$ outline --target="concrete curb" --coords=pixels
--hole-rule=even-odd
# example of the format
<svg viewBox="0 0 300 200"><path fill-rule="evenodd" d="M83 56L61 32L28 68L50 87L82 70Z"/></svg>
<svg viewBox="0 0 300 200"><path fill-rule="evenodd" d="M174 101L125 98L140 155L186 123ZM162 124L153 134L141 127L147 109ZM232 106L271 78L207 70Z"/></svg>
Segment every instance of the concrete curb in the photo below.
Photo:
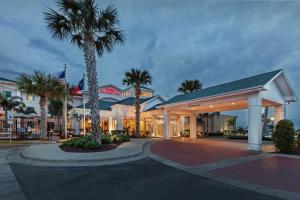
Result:
<svg viewBox="0 0 300 200"><path fill-rule="evenodd" d="M20 157L9 158L10 162L21 163L30 164L28 165L45 166L70 166L68 167L77 166L88 166L107 165L118 164L120 163L129 162L134 160L143 158L143 155L145 151L145 146L153 142L153 140L148 140L150 141L146 141L142 144L141 145L141 149L136 152L131 154L118 157L108 158L86 159L78 159L68 160L56 159L58 160L52 159L45 159L35 158L24 155L24 150L20 151L19 156Z"/></svg>

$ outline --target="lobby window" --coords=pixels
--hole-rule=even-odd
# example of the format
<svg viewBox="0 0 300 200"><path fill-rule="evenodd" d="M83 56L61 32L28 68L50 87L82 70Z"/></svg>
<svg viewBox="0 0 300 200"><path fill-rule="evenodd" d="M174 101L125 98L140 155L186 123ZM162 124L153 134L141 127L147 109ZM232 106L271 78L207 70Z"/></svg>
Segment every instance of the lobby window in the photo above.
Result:
<svg viewBox="0 0 300 200"><path fill-rule="evenodd" d="M27 96L27 100L29 101L33 101L34 100L34 96L29 94Z"/></svg>

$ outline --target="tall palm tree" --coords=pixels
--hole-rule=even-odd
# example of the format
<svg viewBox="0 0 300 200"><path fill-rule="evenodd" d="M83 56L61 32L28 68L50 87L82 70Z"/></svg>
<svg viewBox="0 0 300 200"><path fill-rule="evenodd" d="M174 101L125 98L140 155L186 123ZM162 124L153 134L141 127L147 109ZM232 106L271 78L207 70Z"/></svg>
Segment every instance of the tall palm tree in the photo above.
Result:
<svg viewBox="0 0 300 200"><path fill-rule="evenodd" d="M136 133L135 133L138 137L140 134L140 129L139 125L140 117L140 104L141 86L144 85L150 85L152 82L152 78L149 72L145 70L141 71L140 69L131 69L131 70L126 72L125 75L124 79L122 80L123 84L129 86L133 86L135 91L135 106L136 112L135 127Z"/></svg>
<svg viewBox="0 0 300 200"><path fill-rule="evenodd" d="M48 28L52 34L52 37L61 40L69 40L69 41L83 50L85 59L88 82L88 88L90 96L90 100L89 102L91 109L92 133L92 138L101 142L99 138L100 134L100 119L98 107L98 84L97 80L96 53L101 56L106 52L111 52L115 44L122 44L124 40L124 36L122 32L118 27L119 23L117 10L111 6L109 6L105 9L101 10L96 5L94 0L57 0L58 12L50 8L44 13Z"/></svg>
<svg viewBox="0 0 300 200"><path fill-rule="evenodd" d="M13 110L20 111L24 111L26 106L25 105L22 98L18 96L14 96L10 98L7 98L1 95L0 96L0 107L2 107L5 113L5 117L7 117L7 112Z"/></svg>
<svg viewBox="0 0 300 200"><path fill-rule="evenodd" d="M185 80L185 81L180 84L182 85L178 88L178 92L183 93L188 93L202 89L202 83L198 80Z"/></svg>
<svg viewBox="0 0 300 200"><path fill-rule="evenodd" d="M46 124L47 120L46 118L47 112L46 114L47 99L50 98L63 98L65 95L65 88L60 82L57 78L51 75L46 75L45 73L38 71L36 71L32 74L21 74L17 81L17 85L20 91L28 94L32 94L38 96L39 98L39 102L41 113L41 117L40 132L41 138L45 139L47 134L46 128Z"/></svg>

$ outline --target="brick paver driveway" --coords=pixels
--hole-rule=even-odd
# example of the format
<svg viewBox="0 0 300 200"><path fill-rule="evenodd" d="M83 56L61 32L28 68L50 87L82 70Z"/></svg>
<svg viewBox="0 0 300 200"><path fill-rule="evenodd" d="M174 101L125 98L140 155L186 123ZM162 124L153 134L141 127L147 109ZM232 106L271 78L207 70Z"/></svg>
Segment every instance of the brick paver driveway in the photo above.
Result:
<svg viewBox="0 0 300 200"><path fill-rule="evenodd" d="M233 166L227 167L212 171L214 173L219 175L228 177L249 182L272 187L292 192L300 193L300 159L277 156L267 158L248 162Z"/></svg>
<svg viewBox="0 0 300 200"><path fill-rule="evenodd" d="M218 140L203 139L204 138L195 140L183 139L167 140L154 143L151 147L151 152L166 159L174 161L182 164L191 166L220 161L223 160L232 159L246 156L255 155L258 153L245 150L247 149L246 143L242 142L234 142Z"/></svg>

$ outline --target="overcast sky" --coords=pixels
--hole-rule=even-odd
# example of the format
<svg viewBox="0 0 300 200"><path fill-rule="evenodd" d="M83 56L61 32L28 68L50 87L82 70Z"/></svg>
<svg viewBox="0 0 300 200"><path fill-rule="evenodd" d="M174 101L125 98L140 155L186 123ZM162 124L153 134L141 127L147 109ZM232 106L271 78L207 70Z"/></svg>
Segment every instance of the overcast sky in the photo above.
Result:
<svg viewBox="0 0 300 200"><path fill-rule="evenodd" d="M140 0L98 1L99 7L103 8L112 3L119 11L120 24L126 35L126 40L124 46L116 47L112 53L106 54L97 60L99 84L105 84L112 83L122 88L121 81L125 71L131 68L140 68L147 69L153 75L153 83L151 87L166 99L175 95L180 82L186 79L199 79L205 87L281 68L285 70L298 97L300 96L300 88L297 83L300 77L300 2L270 1L234 1ZM81 77L84 69L83 54L78 48L66 42L53 40L45 27L43 13L47 6L55 8L54 1L38 0L0 0L0 75L9 78L14 78L22 72L31 72L35 69L39 69L49 73L53 73L63 69L64 62L68 65L68 82L77 83ZM291 119L300 127L300 103L294 103L288 107L287 117ZM240 112L240 123L244 125L246 113Z"/></svg>

